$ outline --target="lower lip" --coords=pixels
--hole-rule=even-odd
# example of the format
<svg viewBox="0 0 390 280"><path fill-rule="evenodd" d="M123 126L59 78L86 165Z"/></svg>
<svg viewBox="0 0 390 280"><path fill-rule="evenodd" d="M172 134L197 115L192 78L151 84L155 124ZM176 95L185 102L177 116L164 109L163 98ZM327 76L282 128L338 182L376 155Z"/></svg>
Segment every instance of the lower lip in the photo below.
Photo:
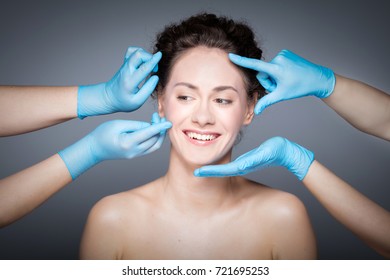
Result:
<svg viewBox="0 0 390 280"><path fill-rule="evenodd" d="M195 145L200 146L206 146L214 144L218 138L219 137L217 137L212 140L204 141L191 138L186 134L184 132L185 137L187 138L189 142Z"/></svg>

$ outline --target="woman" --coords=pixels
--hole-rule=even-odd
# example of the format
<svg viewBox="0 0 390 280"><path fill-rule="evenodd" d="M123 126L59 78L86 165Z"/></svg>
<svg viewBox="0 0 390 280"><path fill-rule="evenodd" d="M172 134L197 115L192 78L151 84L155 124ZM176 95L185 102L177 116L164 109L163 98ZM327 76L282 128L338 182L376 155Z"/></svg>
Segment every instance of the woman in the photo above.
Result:
<svg viewBox="0 0 390 280"><path fill-rule="evenodd" d="M255 42L253 32L244 24L210 14L200 14L175 25L168 26L157 38L156 48L163 53L158 72L160 79L157 91L159 115L171 121L173 126L168 133L171 141L170 161L167 173L162 177L141 187L104 198L94 206L88 219L81 245L81 258L88 259L311 259L316 257L315 237L304 206L295 196L268 187L241 177L215 178L201 178L194 176L194 170L203 165L227 163L231 161L232 149L242 127L250 124L258 95L265 93L257 82L255 72L241 69L229 61L228 53L232 52L249 57L260 58L262 53Z"/></svg>

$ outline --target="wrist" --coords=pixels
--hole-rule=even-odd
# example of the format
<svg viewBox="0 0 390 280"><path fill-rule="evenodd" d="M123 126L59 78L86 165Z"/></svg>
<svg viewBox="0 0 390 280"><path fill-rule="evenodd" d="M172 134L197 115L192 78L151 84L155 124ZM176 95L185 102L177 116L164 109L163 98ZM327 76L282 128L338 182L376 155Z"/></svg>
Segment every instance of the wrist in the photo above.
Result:
<svg viewBox="0 0 390 280"><path fill-rule="evenodd" d="M64 162L73 180L80 176L80 175L100 162L94 155L91 149L91 142L92 140L90 135L88 135L71 145L59 152L58 153Z"/></svg>
<svg viewBox="0 0 390 280"><path fill-rule="evenodd" d="M336 80L334 72L331 69L321 66L321 79L323 79L323 85L322 89L318 91L318 93L317 97L322 98L326 98L330 96L333 92L335 87Z"/></svg>
<svg viewBox="0 0 390 280"><path fill-rule="evenodd" d="M287 157L291 160L284 166L291 172L301 181L303 180L307 173L310 167L314 160L314 153L307 149L293 142L290 142L289 149L289 154L293 156L289 157Z"/></svg>
<svg viewBox="0 0 390 280"><path fill-rule="evenodd" d="M105 83L100 83L100 84L81 86L78 87L77 98L77 112L78 118L83 119L86 117L106 114L110 113L105 102Z"/></svg>

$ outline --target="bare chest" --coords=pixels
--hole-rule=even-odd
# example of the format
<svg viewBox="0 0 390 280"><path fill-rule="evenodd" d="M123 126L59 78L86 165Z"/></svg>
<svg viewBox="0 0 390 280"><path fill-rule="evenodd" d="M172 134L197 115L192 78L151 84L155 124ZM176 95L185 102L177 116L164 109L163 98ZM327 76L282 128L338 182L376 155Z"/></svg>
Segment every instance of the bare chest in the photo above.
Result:
<svg viewBox="0 0 390 280"><path fill-rule="evenodd" d="M124 245L122 255L124 259L269 259L272 257L271 252L271 240L269 232L266 225L261 225L260 221L251 219L251 216L229 215L219 215L212 217L196 218L183 215L171 216L166 216L162 214L149 218L147 222L143 221L138 225L127 229L127 239Z"/></svg>

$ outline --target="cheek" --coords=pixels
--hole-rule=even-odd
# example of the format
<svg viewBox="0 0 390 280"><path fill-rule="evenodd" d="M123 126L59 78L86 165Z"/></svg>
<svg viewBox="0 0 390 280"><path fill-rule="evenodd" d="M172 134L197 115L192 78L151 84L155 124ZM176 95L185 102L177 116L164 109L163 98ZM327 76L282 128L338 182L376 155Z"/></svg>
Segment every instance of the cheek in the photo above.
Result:
<svg viewBox="0 0 390 280"><path fill-rule="evenodd" d="M224 124L225 128L233 134L238 134L243 125L244 119L245 114L246 112L245 108L239 107L235 107L237 108L232 108L232 110L227 110L223 111L220 115L220 121Z"/></svg>
<svg viewBox="0 0 390 280"><path fill-rule="evenodd" d="M181 112L181 108L178 106L173 105L175 104L170 103L166 103L164 107L165 116L167 119L168 120L173 123L173 125L179 121L181 117L182 113Z"/></svg>
<svg viewBox="0 0 390 280"><path fill-rule="evenodd" d="M185 121L189 117L191 110L189 110L188 106L184 106L180 104L178 104L175 100L171 100L171 103L168 99L167 102L164 103L164 107L165 117L172 123L173 127L174 128L181 123Z"/></svg>

